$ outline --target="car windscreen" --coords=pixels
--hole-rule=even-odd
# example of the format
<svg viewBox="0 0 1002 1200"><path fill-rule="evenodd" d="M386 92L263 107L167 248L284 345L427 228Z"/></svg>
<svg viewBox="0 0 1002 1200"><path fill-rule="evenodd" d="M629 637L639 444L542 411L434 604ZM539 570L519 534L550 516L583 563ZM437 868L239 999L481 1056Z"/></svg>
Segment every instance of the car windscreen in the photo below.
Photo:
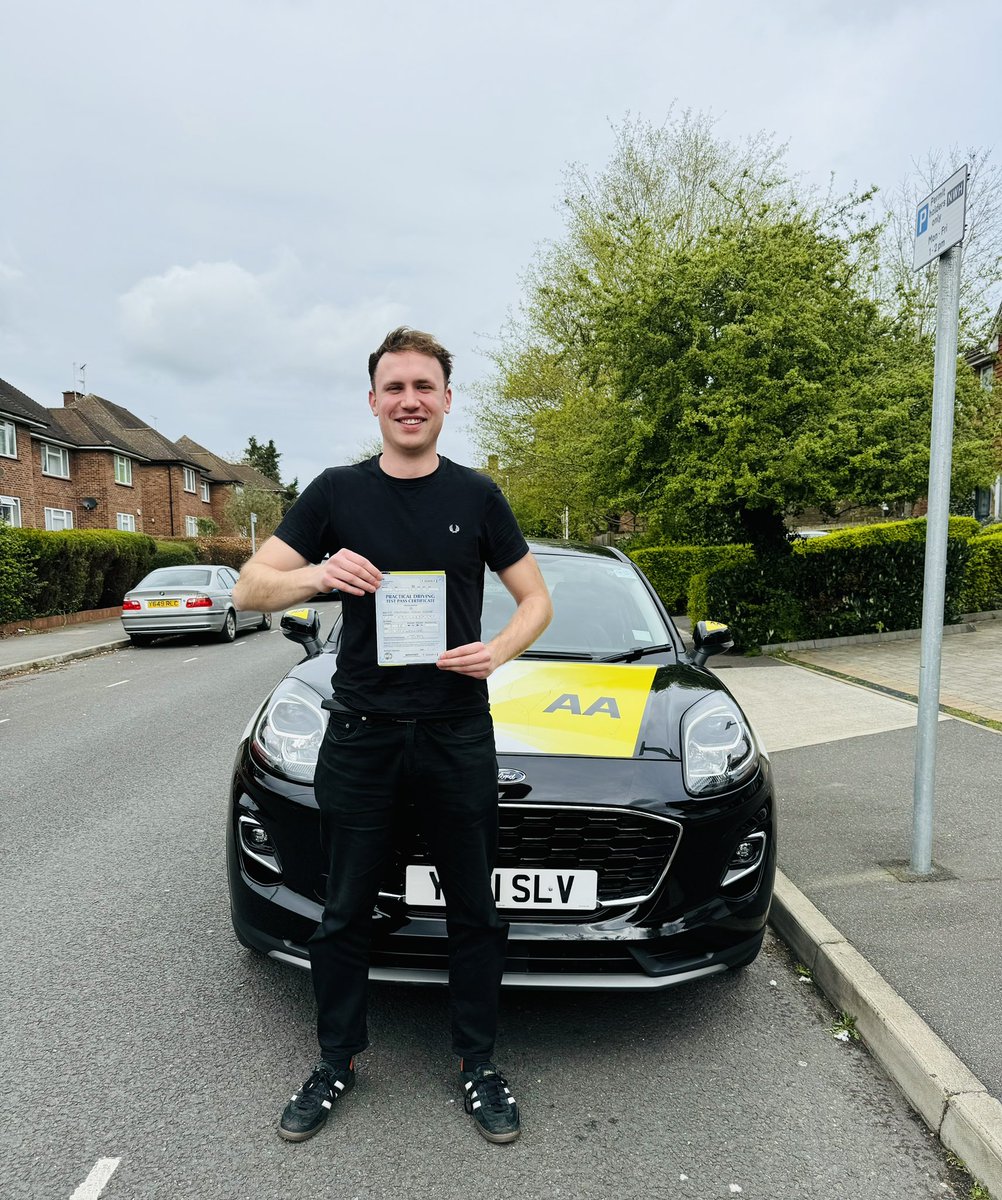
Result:
<svg viewBox="0 0 1002 1200"><path fill-rule="evenodd" d="M577 555L538 553L537 560L551 594L554 612L552 622L532 647L530 652L566 653L605 657L644 647L672 643L671 634L642 580L630 563L585 554ZM486 572L481 638L486 642L504 626L514 612L515 602L495 574Z"/></svg>
<svg viewBox="0 0 1002 1200"><path fill-rule="evenodd" d="M211 571L195 569L161 568L150 573L138 584L136 588L146 588L150 587L163 588L185 588L208 587L211 581Z"/></svg>

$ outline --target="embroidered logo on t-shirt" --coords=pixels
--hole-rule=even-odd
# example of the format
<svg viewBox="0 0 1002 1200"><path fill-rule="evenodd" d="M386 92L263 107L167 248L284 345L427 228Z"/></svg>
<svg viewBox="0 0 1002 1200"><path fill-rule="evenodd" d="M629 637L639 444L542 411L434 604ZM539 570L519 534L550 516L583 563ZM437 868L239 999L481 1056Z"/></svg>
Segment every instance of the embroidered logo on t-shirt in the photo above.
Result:
<svg viewBox="0 0 1002 1200"><path fill-rule="evenodd" d="M449 531L454 534L458 533L460 531L460 527L456 524L451 524L449 527Z"/></svg>

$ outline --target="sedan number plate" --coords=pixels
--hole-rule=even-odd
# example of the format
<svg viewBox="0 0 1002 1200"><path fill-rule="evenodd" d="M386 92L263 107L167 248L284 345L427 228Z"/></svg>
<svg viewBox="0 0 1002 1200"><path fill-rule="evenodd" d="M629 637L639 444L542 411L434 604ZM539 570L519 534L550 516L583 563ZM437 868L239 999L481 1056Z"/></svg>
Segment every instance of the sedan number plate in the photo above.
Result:
<svg viewBox="0 0 1002 1200"><path fill-rule="evenodd" d="M147 608L175 608L179 607L179 599L165 599L163 600L147 600Z"/></svg>
<svg viewBox="0 0 1002 1200"><path fill-rule="evenodd" d="M597 896L598 874L595 870L569 870L500 868L493 873L493 889L498 909L555 909L594 910L598 905ZM405 900L407 904L419 907L437 906L444 907L445 899L435 868L421 865L409 865L406 870Z"/></svg>

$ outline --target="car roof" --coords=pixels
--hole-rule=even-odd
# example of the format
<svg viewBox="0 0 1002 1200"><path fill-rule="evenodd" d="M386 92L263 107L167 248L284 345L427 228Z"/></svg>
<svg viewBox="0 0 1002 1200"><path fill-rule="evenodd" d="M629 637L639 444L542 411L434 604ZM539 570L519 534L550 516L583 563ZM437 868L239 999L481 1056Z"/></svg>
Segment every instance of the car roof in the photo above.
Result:
<svg viewBox="0 0 1002 1200"><path fill-rule="evenodd" d="M617 561L630 561L623 552L612 546L539 538L527 538L529 549L534 554L539 554L601 557Z"/></svg>

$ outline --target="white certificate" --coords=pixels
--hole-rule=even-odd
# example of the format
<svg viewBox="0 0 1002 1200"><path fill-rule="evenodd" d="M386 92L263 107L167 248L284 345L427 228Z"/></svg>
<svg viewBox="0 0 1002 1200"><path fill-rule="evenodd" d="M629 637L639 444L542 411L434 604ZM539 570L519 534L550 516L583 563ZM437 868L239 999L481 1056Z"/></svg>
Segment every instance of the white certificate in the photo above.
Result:
<svg viewBox="0 0 1002 1200"><path fill-rule="evenodd" d="M444 571L422 572L390 572L382 572L382 583L375 593L376 613L377 660L379 666L395 666L435 663L446 648L446 575Z"/></svg>

